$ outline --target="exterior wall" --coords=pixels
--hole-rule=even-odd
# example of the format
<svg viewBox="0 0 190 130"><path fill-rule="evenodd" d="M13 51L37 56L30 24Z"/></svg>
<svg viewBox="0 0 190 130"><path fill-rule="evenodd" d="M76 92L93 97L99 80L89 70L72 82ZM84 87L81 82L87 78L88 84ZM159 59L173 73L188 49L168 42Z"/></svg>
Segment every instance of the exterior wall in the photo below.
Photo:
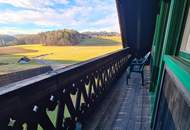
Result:
<svg viewBox="0 0 190 130"><path fill-rule="evenodd" d="M0 75L0 87L1 87L8 84L22 80L35 76L39 75L43 73L45 73L52 70L51 67L47 66L43 67L41 67L32 69L24 70L25 71L20 71L12 73L11 73Z"/></svg>
<svg viewBox="0 0 190 130"><path fill-rule="evenodd" d="M189 130L190 128L190 94L178 80L174 75L169 69L166 69L164 76L163 84L161 92L160 97L156 119L156 123L154 129L157 130Z"/></svg>
<svg viewBox="0 0 190 130"><path fill-rule="evenodd" d="M154 40L153 53L153 57L151 69L151 83L150 90L155 93L154 94L154 98L155 96L154 102L152 116L151 127L154 127L156 122L156 113L158 113L158 108L157 110L158 102L161 96L163 96L162 94L160 95L160 88L162 81L161 82L163 75L162 77L164 70L164 66L166 65L165 60L165 56L170 56L177 57L178 59L170 66L175 65L179 69L173 68L175 69L171 71L176 71L177 74L180 74L178 80L183 81L187 79L185 75L186 75L190 76L187 74L187 70L189 70L186 63L185 65L179 66L174 63L184 63L180 61L179 62L179 49L181 44L181 40L183 35L184 27L185 22L186 24L186 16L188 12L187 8L188 9L190 1L188 0L160 0L161 9L160 12L157 22L157 26L158 30L155 30ZM185 84L182 85L187 88L190 84L188 85L185 81ZM161 16L166 14L167 12L169 16L161 17ZM179 72L179 70L183 70L183 73ZM158 35L161 34L163 35Z"/></svg>

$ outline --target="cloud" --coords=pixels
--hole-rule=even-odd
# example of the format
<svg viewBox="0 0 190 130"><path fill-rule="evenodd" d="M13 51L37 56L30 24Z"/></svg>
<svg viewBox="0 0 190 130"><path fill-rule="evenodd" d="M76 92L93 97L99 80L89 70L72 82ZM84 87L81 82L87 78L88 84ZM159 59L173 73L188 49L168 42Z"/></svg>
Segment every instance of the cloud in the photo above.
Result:
<svg viewBox="0 0 190 130"><path fill-rule="evenodd" d="M11 24L18 23L31 23L31 22L37 25L46 26L59 26L70 23L71 25L76 23L76 20L74 18L75 13L78 12L78 9L72 9L60 12L61 13L57 13L55 10L51 9L46 9L46 11L44 12L35 11L31 10L21 10L16 12L11 10L5 11L0 13L0 23L13 23Z"/></svg>
<svg viewBox="0 0 190 130"><path fill-rule="evenodd" d="M51 6L55 4L67 4L70 2L67 0L0 0L0 3L3 3L13 5L11 6L19 7L27 9L37 9L35 10L41 9L48 8L46 7Z"/></svg>
<svg viewBox="0 0 190 130"><path fill-rule="evenodd" d="M8 24L12 26L21 25L22 23L29 24L35 24L37 28L30 28L29 26L25 28L26 32L29 29L35 30L33 32L40 31L44 31L40 28L48 27L52 29L53 27L57 29L58 28L62 29L65 28L71 28L76 29L80 31L85 30L90 30L97 29L101 30L104 29L108 31L115 31L119 32L119 25L117 17L117 12L115 4L115 0L75 0L73 3L69 0L0 0L0 4L3 3L9 4L20 9L16 10L16 11L9 8L5 10L0 10L0 30L1 28L1 24ZM63 8L57 8L56 6L57 4L62 5ZM23 27L22 29L17 28L18 31L22 32L24 31ZM10 28L6 30L10 31ZM17 29L13 29L14 32Z"/></svg>
<svg viewBox="0 0 190 130"><path fill-rule="evenodd" d="M19 28L13 27L4 27L6 28L1 28L0 30L0 34L8 34L12 35L21 34L36 34L40 32L47 31L44 29L33 29L27 30Z"/></svg>

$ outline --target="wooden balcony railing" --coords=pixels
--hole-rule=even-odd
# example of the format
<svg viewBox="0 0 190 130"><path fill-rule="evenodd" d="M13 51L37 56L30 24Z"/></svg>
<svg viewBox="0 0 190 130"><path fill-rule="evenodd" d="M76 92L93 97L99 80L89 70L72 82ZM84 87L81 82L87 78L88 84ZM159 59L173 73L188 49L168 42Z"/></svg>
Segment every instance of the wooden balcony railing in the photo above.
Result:
<svg viewBox="0 0 190 130"><path fill-rule="evenodd" d="M39 125L44 130L61 130L65 129L72 130L82 125L84 121L88 119L88 118L98 105L101 101L101 100L108 91L109 89L125 70L130 62L132 58L129 47L128 48L112 53L77 64L46 74L41 75L5 86L0 87L0 130L37 130ZM52 119L51 112L53 112L56 118L57 119Z"/></svg>

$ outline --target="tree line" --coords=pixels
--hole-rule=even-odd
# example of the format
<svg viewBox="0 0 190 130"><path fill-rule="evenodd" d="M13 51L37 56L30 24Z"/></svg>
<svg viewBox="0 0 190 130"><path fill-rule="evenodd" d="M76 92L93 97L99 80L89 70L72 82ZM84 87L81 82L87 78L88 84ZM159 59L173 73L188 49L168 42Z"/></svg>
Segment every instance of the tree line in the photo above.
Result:
<svg viewBox="0 0 190 130"><path fill-rule="evenodd" d="M78 31L74 30L66 29L62 29L64 30L59 30L43 32L37 34L33 34L27 35L29 34L23 35L17 35L13 36L5 35L0 35L0 46L16 45L31 44L35 44L52 45L62 46L67 45L75 45L79 44L81 39L90 38L100 36L115 36L119 35L119 33L113 32L105 32L107 31L99 32L87 32L79 33Z"/></svg>

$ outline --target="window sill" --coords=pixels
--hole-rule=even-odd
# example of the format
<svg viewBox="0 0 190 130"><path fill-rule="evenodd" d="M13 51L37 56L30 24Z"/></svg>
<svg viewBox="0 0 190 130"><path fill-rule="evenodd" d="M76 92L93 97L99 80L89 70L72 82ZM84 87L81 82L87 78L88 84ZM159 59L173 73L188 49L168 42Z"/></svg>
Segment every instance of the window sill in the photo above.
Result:
<svg viewBox="0 0 190 130"><path fill-rule="evenodd" d="M169 68L172 72L182 84L190 93L190 62L188 62L182 58L178 57L171 56L167 55L165 55L164 58L165 63L168 68L169 66Z"/></svg>

